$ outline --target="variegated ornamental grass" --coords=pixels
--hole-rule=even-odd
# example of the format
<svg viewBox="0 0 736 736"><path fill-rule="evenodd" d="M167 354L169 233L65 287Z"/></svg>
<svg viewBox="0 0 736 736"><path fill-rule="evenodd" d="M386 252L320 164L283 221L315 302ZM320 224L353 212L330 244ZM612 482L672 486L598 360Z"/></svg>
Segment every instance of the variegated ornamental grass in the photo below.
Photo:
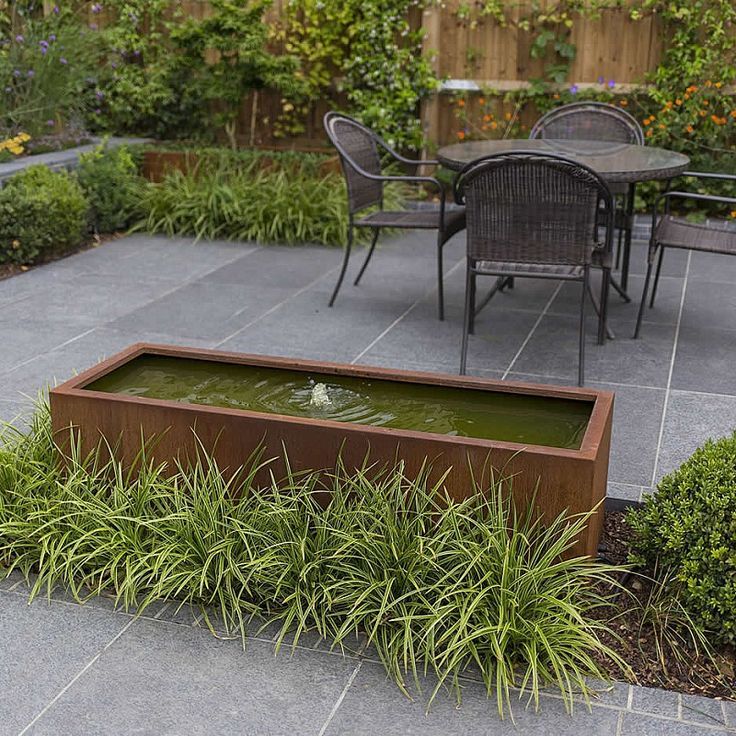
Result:
<svg viewBox="0 0 736 736"><path fill-rule="evenodd" d="M313 629L338 648L360 632L375 649L389 674L403 690L428 675L435 691L448 687L460 697L462 674L479 673L503 716L515 695L537 701L541 688L555 687L571 709L575 693L589 694L586 677L605 677L598 663L603 656L625 669L625 664L600 641L606 627L591 615L608 600L599 592L613 582L615 569L586 558L565 557L587 519L560 517L544 525L532 510L518 514L505 499L504 480L458 504L443 496L440 484L430 485L426 473L413 481L404 476L401 465L379 471L368 466L351 474L339 466L329 478L314 472L287 475L260 488L253 478L267 460L262 454L249 458L236 478L228 479L204 453L193 468L158 467L141 454L139 472L128 473L116 462L72 454L64 466L58 462L46 406L38 408L27 433L7 426L0 455L0 565L24 572L32 582L32 597L63 585L78 601L106 591L140 612L157 599L175 599L214 611L228 629L245 637L252 615L276 618L281 624L279 643L291 632L295 645L303 633ZM333 501L324 510L314 501L314 493L328 484Z"/></svg>

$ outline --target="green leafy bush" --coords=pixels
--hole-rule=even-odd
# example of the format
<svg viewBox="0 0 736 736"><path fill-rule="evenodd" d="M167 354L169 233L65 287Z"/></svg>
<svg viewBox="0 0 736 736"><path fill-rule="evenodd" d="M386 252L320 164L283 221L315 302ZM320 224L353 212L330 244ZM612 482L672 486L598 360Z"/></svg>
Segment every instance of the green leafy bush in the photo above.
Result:
<svg viewBox="0 0 736 736"><path fill-rule="evenodd" d="M81 188L74 176L66 172L53 172L42 164L28 168L8 180L0 191L0 263L15 263L26 264L79 246L86 230L88 205Z"/></svg>
<svg viewBox="0 0 736 736"><path fill-rule="evenodd" d="M139 209L140 188L141 184L138 172L138 164L134 155L127 147L108 148L103 144L90 153L82 154L76 171L78 180L90 204L90 213L95 231L105 233L125 229L130 223Z"/></svg>
<svg viewBox="0 0 736 736"><path fill-rule="evenodd" d="M341 246L346 240L348 224L345 187L342 175L324 168L328 158L320 155L201 151L197 168L188 174L173 170L161 184L150 184L142 193L141 207L146 216L138 227L153 232L161 232L171 235L194 235L201 238L222 238L294 244L307 242ZM401 196L401 189L387 187L386 208L398 206Z"/></svg>
<svg viewBox="0 0 736 736"><path fill-rule="evenodd" d="M647 498L644 508L631 512L629 522L634 532L633 561L666 569L681 587L681 599L694 621L708 631L714 640L733 644L736 640L736 434L730 437L708 442L678 469L662 479L655 494Z"/></svg>
<svg viewBox="0 0 736 736"><path fill-rule="evenodd" d="M458 676L470 667L480 671L501 712L509 706L513 684L533 700L546 685L558 689L571 709L575 692L589 693L585 676L602 676L595 657L615 656L599 639L606 627L589 617L604 601L596 591L611 582L609 569L590 559L567 557L587 519L561 517L544 526L533 511L515 514L502 484L454 503L424 476L408 480L400 465L381 474L337 469L331 478L314 472L290 475L263 488L254 478L264 464L260 455L245 460L240 476L228 479L209 458L185 469L156 466L142 455L139 474L131 475L115 462L81 459L77 450L63 469L57 458L47 407L34 417L29 435L8 428L0 454L0 563L35 575L31 596L63 584L79 601L106 591L141 613L152 601L166 597L197 605L220 621L219 630L246 632L252 614L274 616L282 622L279 645L290 631L295 645L306 630L314 630L338 647L350 644L361 631L401 688L427 668L443 683L460 695ZM329 490L332 501L325 510L316 503L316 491Z"/></svg>

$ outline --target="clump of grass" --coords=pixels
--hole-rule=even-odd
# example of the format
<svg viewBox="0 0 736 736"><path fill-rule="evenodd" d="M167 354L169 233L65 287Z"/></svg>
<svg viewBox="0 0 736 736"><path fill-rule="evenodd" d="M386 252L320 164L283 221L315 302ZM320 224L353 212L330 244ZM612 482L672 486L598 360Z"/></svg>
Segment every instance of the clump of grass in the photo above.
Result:
<svg viewBox="0 0 736 736"><path fill-rule="evenodd" d="M338 173L319 168L327 158L313 155L264 154L259 156L239 157L209 153L191 172L171 171L160 184L146 184L141 190L141 210L145 215L137 228L169 235L193 235L199 238L212 239L216 238L286 244L311 243L342 246L346 241L348 225L346 193L343 177ZM395 209L400 207L404 194L397 186L387 186L385 207ZM364 236L367 231L359 230L357 235Z"/></svg>
<svg viewBox="0 0 736 736"><path fill-rule="evenodd" d="M441 482L430 484L428 471L410 480L400 466L382 470L368 467L349 473L341 466L328 478L317 473L290 474L260 487L255 478L268 459L256 453L234 477L226 477L204 453L194 467L174 468L154 464L142 452L135 475L115 462L73 453L62 466L53 443L47 407L39 410L26 434L7 428L0 453L0 563L34 577L32 596L63 585L79 600L106 591L142 612L154 599L171 598L216 611L226 627L245 635L250 615L278 617L282 627L279 641L292 632L294 644L305 631L314 630L338 647L359 632L374 646L388 673L402 689L428 672L437 683L430 697L446 686L460 696L461 677L472 669L479 673L503 716L515 691L536 703L543 687L557 687L570 709L576 693L588 694L587 677L605 678L595 660L603 656L626 667L599 637L607 629L589 614L609 602L599 593L614 568L569 554L587 519L560 517L545 525L532 508L516 512L501 481L459 503L443 494ZM316 502L327 486L333 500L325 509Z"/></svg>

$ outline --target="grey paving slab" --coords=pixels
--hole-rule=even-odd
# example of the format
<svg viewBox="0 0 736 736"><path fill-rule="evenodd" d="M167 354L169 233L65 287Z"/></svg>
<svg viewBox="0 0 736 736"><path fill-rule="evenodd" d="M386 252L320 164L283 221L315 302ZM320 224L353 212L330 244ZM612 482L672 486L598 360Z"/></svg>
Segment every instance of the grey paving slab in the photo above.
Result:
<svg viewBox="0 0 736 736"><path fill-rule="evenodd" d="M721 395L711 395L673 390L670 395L663 428L662 443L657 470L657 481L665 474L675 469L682 463L701 445L708 439L730 435L736 428L736 397Z"/></svg>
<svg viewBox="0 0 736 736"><path fill-rule="evenodd" d="M413 693L415 699L410 699L401 693L393 682L388 681L380 665L365 661L326 731L324 736L341 736L348 733L352 736L400 736L408 735L427 736L469 736L514 734L556 736L590 733L598 736L615 735L619 712L612 709L594 707L591 713L581 706L570 716L565 712L562 700L543 696L540 711L525 708L523 702L515 703L513 712L515 724L509 717L502 721L498 716L495 700L487 697L485 689L480 683L468 681L463 686L462 704L458 706L454 698L441 691L427 712L427 700L433 686L432 681L424 681L424 694Z"/></svg>
<svg viewBox="0 0 736 736"><path fill-rule="evenodd" d="M669 249L665 254L661 273L665 276L673 276L680 277L684 276L687 267L688 255L687 251L681 250ZM648 245L644 242L641 241L632 243L630 266L630 273L644 275L647 269L647 259Z"/></svg>
<svg viewBox="0 0 736 736"><path fill-rule="evenodd" d="M26 596L3 592L0 596L0 640L3 644L0 664L0 734L17 734L129 623L124 618L91 608L38 600L29 606Z"/></svg>
<svg viewBox="0 0 736 736"><path fill-rule="evenodd" d="M681 722L633 713L624 713L620 736L709 736L729 733L725 728L714 728L686 722Z"/></svg>
<svg viewBox="0 0 736 736"><path fill-rule="evenodd" d="M178 334L187 337L217 340L223 339L257 316L289 297L289 289L275 288L244 289L236 285L197 281L182 286L176 290L109 323L112 328L130 332L136 330Z"/></svg>
<svg viewBox="0 0 736 736"><path fill-rule="evenodd" d="M733 282L727 283L693 280L689 279L684 302L682 318L682 326L693 328L707 328L736 329L736 289Z"/></svg>
<svg viewBox="0 0 736 736"><path fill-rule="evenodd" d="M632 340L633 323L615 325L616 339L606 341L605 345L596 345L595 319L591 318L588 323L586 334L586 382L608 382L656 387L665 387L667 383L676 328L671 325L660 325L654 334L648 335L646 340ZM578 320L573 317L546 314L513 367L515 371L524 373L547 374L567 379L571 384L577 380L578 348Z"/></svg>
<svg viewBox="0 0 736 736"><path fill-rule="evenodd" d="M434 298L427 298L387 334L380 339L363 358L366 363L374 357L399 359L410 355L414 362L445 366L445 370L456 373L459 368L461 340L462 309L453 303L446 306L446 318L442 323L437 319ZM478 316L475 334L470 337L468 352L468 369L472 374L479 370L506 370L536 321L538 315L534 312L504 309L493 303Z"/></svg>
<svg viewBox="0 0 736 736"><path fill-rule="evenodd" d="M240 642L220 640L200 629L138 619L115 644L47 711L30 732L34 734L146 733L153 734L209 733L266 736L318 733L355 667L355 662L327 654L297 650L291 655L274 656L272 644L250 640L243 651Z"/></svg>
<svg viewBox="0 0 736 736"><path fill-rule="evenodd" d="M726 726L724 710L721 701L687 694L681 694L681 703L682 707L681 711L682 717L685 720L711 725Z"/></svg>
<svg viewBox="0 0 736 736"><path fill-rule="evenodd" d="M674 719L678 718L679 710L679 693L652 688L636 687L632 689L631 710L640 711L650 714L668 717Z"/></svg>
<svg viewBox="0 0 736 736"><path fill-rule="evenodd" d="M704 282L708 284L720 283L731 284L736 283L736 259L732 256L721 254L698 252L692 253L689 273L689 278L696 282Z"/></svg>
<svg viewBox="0 0 736 736"><path fill-rule="evenodd" d="M736 356L736 329L719 329L708 326L695 327L683 325L680 330L672 377L672 387L676 389L736 395L736 372L734 368L734 356ZM736 309L731 312L732 316L736 316ZM646 340L648 335L641 338Z"/></svg>

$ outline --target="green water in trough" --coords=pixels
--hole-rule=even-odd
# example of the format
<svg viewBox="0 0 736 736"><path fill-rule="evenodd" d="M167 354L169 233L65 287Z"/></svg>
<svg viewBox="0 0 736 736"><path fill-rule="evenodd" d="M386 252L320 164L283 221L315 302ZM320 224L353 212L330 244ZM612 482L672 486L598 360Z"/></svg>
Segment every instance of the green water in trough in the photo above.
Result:
<svg viewBox="0 0 736 736"><path fill-rule="evenodd" d="M563 448L578 449L590 418L593 402L411 383L381 379L352 377L166 356L142 355L86 386L90 390L156 399L366 425Z"/></svg>

